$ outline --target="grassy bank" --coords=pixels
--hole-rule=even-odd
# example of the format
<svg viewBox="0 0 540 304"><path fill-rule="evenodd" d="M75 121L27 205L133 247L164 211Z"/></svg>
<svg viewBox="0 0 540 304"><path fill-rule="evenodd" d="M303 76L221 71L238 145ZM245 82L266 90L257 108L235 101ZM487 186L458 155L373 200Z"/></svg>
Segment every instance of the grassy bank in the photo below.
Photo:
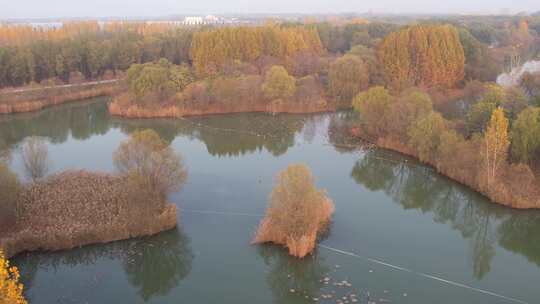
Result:
<svg viewBox="0 0 540 304"><path fill-rule="evenodd" d="M90 244L103 243L135 237L150 235L174 228L177 223L176 206L169 203L159 204L146 204L146 201L137 203L142 195L127 185L128 181L125 177L120 176L82 171L66 171L24 187L19 197L17 211L20 219L15 223L4 223L0 228L0 246L9 257L21 252L37 250L63 250Z"/></svg>
<svg viewBox="0 0 540 304"><path fill-rule="evenodd" d="M38 88L31 88L0 92L0 114L4 114L28 112L36 111L46 107L87 98L110 95L112 95L118 91L119 87L119 80L109 80L111 81L94 82L78 84L58 86Z"/></svg>

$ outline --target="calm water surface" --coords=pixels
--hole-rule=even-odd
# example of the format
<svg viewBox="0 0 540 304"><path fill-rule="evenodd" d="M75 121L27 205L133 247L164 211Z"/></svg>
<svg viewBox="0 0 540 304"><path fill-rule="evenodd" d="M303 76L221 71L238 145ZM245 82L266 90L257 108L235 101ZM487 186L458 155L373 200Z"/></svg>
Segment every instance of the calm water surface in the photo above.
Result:
<svg viewBox="0 0 540 304"><path fill-rule="evenodd" d="M336 299L347 295L347 303L354 303L349 295L354 294L360 303L540 303L540 213L533 211L515 211L492 204L485 199L410 159L385 151L376 150L362 151L343 148L343 141L334 130L352 114L290 115L240 114L181 120L127 120L110 117L103 98L16 116L0 116L0 148L13 148L11 167L22 175L23 171L17 149L26 137L37 134L48 139L53 171L79 168L112 172L112 153L134 129L153 128L183 155L189 171L189 179L182 191L171 196L170 200L180 208L178 228L156 236L87 247L63 252L22 254L13 260L21 269L29 303L336 303ZM249 245L261 215L264 211L275 175L289 164L298 162L308 163L316 177L318 186L327 189L336 206L332 227L314 255L302 260L291 258L279 247Z"/></svg>

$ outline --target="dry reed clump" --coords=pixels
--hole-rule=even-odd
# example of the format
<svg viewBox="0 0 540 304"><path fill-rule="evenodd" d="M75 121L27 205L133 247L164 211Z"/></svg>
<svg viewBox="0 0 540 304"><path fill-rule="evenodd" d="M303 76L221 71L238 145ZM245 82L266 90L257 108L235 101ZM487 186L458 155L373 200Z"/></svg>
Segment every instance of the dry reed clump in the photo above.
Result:
<svg viewBox="0 0 540 304"><path fill-rule="evenodd" d="M301 258L312 252L316 245L317 237L327 228L335 208L333 202L327 196L325 191L316 189L310 169L305 165L291 165L285 170L279 173L276 184L270 196L270 204L265 216L259 226L253 243L258 244L270 242L283 245L287 247L291 255Z"/></svg>
<svg viewBox="0 0 540 304"><path fill-rule="evenodd" d="M36 111L52 105L57 105L72 101L95 97L115 94L118 90L119 85L116 83L104 83L106 84L84 85L60 89L50 89L37 90L30 92L21 92L0 94L0 114L6 114L28 112Z"/></svg>
<svg viewBox="0 0 540 304"><path fill-rule="evenodd" d="M131 189L126 177L82 171L67 171L49 177L34 183L25 188L19 196L20 216L16 231L0 234L0 247L4 248L8 257L23 251L40 250L52 250L67 249L93 243L101 243L145 235L150 235L176 227L176 207L171 204L145 204L143 208L133 203L134 199L145 195L143 189Z"/></svg>

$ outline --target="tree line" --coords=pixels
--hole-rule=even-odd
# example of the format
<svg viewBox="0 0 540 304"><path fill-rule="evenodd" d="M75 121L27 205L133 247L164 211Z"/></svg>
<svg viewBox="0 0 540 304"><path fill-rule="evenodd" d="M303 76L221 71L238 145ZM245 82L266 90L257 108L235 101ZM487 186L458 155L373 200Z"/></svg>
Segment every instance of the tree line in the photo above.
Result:
<svg viewBox="0 0 540 304"><path fill-rule="evenodd" d="M92 79L105 76L112 77L119 71L124 71L136 63L155 61L161 58L165 58L177 64L189 61L189 49L193 30L186 28L180 28L169 25L137 23L108 23L100 26L95 22L69 22L57 29L38 30L27 26L0 26L0 87L16 86L56 79L66 82L78 80Z"/></svg>

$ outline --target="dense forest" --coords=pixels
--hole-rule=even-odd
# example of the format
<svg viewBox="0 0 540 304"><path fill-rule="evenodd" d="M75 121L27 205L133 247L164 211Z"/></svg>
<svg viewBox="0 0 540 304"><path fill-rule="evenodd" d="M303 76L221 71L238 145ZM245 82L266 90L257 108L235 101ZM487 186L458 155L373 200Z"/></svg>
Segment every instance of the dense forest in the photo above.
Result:
<svg viewBox="0 0 540 304"><path fill-rule="evenodd" d="M189 61L189 51L193 31L189 29L182 29L160 24L128 23L109 23L101 26L97 22L90 21L86 22L67 22L59 29L36 29L29 26L0 26L0 87L11 86L18 86L30 83L79 81L98 78L110 73L112 78L116 72L125 70L135 63L156 61L160 58L165 58L177 64Z"/></svg>

